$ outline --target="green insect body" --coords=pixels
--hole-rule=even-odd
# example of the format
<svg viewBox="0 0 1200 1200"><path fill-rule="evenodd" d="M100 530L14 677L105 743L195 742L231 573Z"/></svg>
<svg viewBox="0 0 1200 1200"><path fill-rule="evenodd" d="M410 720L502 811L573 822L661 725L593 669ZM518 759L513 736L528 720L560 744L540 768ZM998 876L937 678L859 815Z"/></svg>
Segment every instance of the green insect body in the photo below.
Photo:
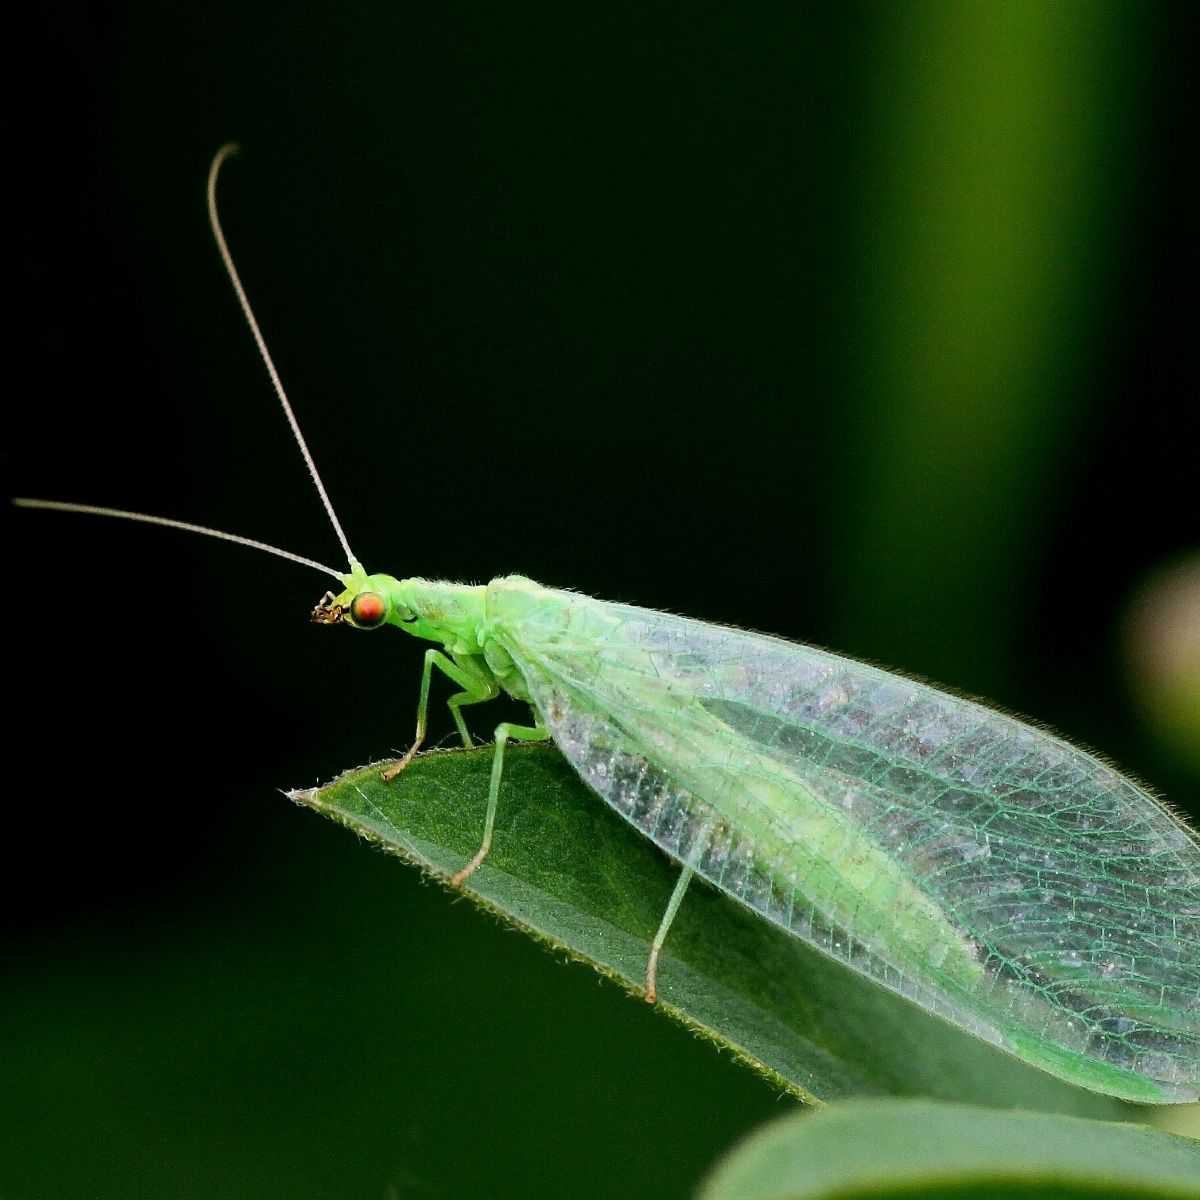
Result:
<svg viewBox="0 0 1200 1200"><path fill-rule="evenodd" d="M465 743L470 744L458 709L506 691L534 708L534 726L499 728L483 847L457 878L461 883L486 857L498 802L504 746L510 737L550 737L598 795L684 867L683 887L694 873L822 952L989 1041L1071 1081L1138 1101L1187 1101L1200 1094L1200 840L1146 792L1093 756L1013 718L922 684L812 647L548 588L516 575L472 586L364 574L355 567L341 596L325 598L314 619L372 629L390 623L444 648L427 652L417 737L423 738L432 667L440 667L465 689L450 701ZM665 937L681 888L655 944Z"/></svg>
<svg viewBox="0 0 1200 1200"><path fill-rule="evenodd" d="M533 725L498 725L481 846L453 879L461 885L484 863L492 840L508 741L551 739L597 795L684 867L648 956L647 997L657 994L657 958L694 874L837 961L980 1037L1066 1080L1123 1098L1160 1104L1200 1099L1200 839L1153 796L1098 759L1014 718L915 681L813 647L543 587L518 575L472 586L367 574L357 562L329 502L229 255L216 213L215 178L233 147L224 147L210 167L207 202L216 243L350 568L349 574L256 541L164 518L61 502L21 500L22 505L128 518L219 537L290 559L339 579L344 590L319 602L312 619L370 630L391 624L439 646L426 651L414 745L384 776L399 775L423 742L434 668L459 686L448 702L462 741L472 744L461 709L506 692L532 706Z"/></svg>

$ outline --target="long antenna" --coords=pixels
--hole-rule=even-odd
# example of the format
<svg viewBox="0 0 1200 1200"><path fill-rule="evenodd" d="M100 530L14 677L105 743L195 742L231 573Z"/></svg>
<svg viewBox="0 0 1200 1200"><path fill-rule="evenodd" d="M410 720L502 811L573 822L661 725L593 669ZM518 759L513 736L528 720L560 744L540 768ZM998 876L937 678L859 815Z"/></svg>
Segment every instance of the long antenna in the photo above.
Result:
<svg viewBox="0 0 1200 1200"><path fill-rule="evenodd" d="M350 548L316 468L250 305L227 245L217 213L215 188L219 170L225 160L237 152L237 146L229 142L218 151L210 168L207 185L207 202L210 225L224 265L305 462L352 570L361 569ZM91 505L27 498L14 498L11 503L20 507L117 518L191 532L255 549L322 572L342 581L345 574L316 561L257 540L191 523L147 514Z"/></svg>
<svg viewBox="0 0 1200 1200"><path fill-rule="evenodd" d="M117 518L161 526L200 534L266 552L304 566L310 567L342 580L343 573L310 559L253 539L195 524L141 513L89 505L27 498L13 498L14 506Z"/></svg>
<svg viewBox="0 0 1200 1200"><path fill-rule="evenodd" d="M216 200L216 185L220 168L227 159L238 152L237 143L227 143L217 151L210 168L207 186L207 203L210 225L222 260L244 315L314 484L349 563L353 567L357 562L338 519L310 452L250 304L227 244L219 219Z"/></svg>

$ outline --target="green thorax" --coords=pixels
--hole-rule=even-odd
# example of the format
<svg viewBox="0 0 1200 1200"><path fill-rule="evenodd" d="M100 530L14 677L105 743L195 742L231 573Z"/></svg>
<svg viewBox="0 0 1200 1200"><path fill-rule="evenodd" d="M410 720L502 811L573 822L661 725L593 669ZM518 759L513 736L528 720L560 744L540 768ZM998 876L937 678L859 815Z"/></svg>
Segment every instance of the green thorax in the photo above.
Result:
<svg viewBox="0 0 1200 1200"><path fill-rule="evenodd" d="M451 583L414 578L400 580L386 574L367 574L360 564L354 563L350 573L342 578L346 589L335 597L327 597L314 611L314 620L323 623L345 622L355 627L371 629L390 623L417 637L442 644L452 656L479 655L483 650L486 586Z"/></svg>

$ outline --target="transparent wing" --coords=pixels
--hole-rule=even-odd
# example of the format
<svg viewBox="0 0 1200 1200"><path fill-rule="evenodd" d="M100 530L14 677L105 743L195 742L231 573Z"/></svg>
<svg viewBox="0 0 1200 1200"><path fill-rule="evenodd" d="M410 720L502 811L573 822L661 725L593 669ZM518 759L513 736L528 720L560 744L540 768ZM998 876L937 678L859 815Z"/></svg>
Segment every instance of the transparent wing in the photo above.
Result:
<svg viewBox="0 0 1200 1200"><path fill-rule="evenodd" d="M840 961L962 1026L1074 1081L1135 1099L1190 1099L1200 1093L1200 840L1151 796L1098 759L1018 720L920 683L818 649L647 610L605 603L515 580L493 582L488 596L496 638L512 657L550 734L587 783L642 832L719 888Z"/></svg>

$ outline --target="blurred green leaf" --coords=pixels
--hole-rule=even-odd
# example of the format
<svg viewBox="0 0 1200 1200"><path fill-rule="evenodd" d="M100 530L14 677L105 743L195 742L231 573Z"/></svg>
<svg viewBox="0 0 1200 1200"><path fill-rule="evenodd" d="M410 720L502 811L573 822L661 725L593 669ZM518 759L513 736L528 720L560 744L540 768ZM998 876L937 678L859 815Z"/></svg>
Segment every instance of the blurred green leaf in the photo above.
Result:
<svg viewBox="0 0 1200 1200"><path fill-rule="evenodd" d="M1114 265L1127 201L1120 179L1135 151L1128 107L1145 80L1135 7L1109 4L1047 4L1038 0L1010 0L1002 5L931 3L880 6L875 31L888 69L875 75L879 117L865 150L857 349L849 360L860 434L847 461L844 556L839 605L845 633L834 641L886 662L917 661L936 678L955 679L988 695L1012 687L1011 672L1027 573L1045 535L1047 499L1055 495L1083 420L1095 420L1096 397L1089 376L1095 338L1111 319Z"/></svg>
<svg viewBox="0 0 1200 1200"><path fill-rule="evenodd" d="M757 1069L779 1086L810 1102L858 1096L916 1095L1116 1118L1130 1111L1117 1101L1068 1086L924 1012L820 955L712 889L698 884L690 892L671 930L659 971L661 1010ZM465 888L468 898L558 951L589 964L641 997L650 945L678 873L662 854L594 796L552 746L509 748L493 851ZM480 842L492 748L423 754L395 782L383 783L378 765L347 773L326 788L290 792L291 799L322 812L444 882L470 858Z"/></svg>
<svg viewBox="0 0 1200 1200"><path fill-rule="evenodd" d="M1200 551L1196 551L1159 565L1141 584L1133 596L1125 619L1125 656L1127 670L1137 703L1149 728L1164 749L1195 774L1200 774Z"/></svg>
<svg viewBox="0 0 1200 1200"><path fill-rule="evenodd" d="M765 1127L734 1149L714 1170L699 1195L699 1200L813 1200L824 1197L989 1197L1088 1200L1193 1200L1200 1190L1200 1144L1142 1127L1055 1115L994 1111L922 1101L866 1101L837 1106L814 1114L798 1113Z"/></svg>

